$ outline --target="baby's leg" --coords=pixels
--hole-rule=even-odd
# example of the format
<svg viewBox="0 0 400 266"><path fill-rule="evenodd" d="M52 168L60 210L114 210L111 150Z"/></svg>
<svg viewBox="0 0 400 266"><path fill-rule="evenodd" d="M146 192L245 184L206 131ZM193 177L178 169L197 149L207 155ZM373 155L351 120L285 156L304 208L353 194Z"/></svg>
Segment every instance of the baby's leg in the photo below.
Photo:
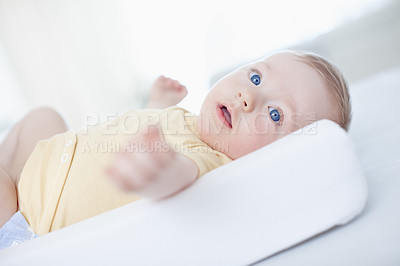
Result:
<svg viewBox="0 0 400 266"><path fill-rule="evenodd" d="M10 177L8 173L1 165L0 168L0 229L9 218L17 211L17 195L15 185L13 181Z"/></svg>
<svg viewBox="0 0 400 266"><path fill-rule="evenodd" d="M157 108L161 109L169 107L178 104L188 93L186 87L181 84L177 81L171 79L164 76L159 76L155 81L152 88L149 100L145 108Z"/></svg>
<svg viewBox="0 0 400 266"><path fill-rule="evenodd" d="M36 144L39 140L46 139L56 134L67 131L67 127L62 117L55 111L49 108L39 108L30 112L12 128L9 134L0 147L0 228L18 209L17 192L17 188L21 172L29 156L33 150Z"/></svg>

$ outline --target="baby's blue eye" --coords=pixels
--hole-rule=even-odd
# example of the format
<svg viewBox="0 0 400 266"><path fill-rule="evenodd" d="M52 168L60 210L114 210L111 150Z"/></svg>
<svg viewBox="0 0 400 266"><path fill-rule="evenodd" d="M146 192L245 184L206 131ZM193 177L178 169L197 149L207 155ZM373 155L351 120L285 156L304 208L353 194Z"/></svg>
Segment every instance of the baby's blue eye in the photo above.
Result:
<svg viewBox="0 0 400 266"><path fill-rule="evenodd" d="M260 84L261 80L261 77L255 72L251 72L250 75L250 79L252 82L252 83L256 85L256 86Z"/></svg>
<svg viewBox="0 0 400 266"><path fill-rule="evenodd" d="M268 110L269 114L271 118L274 122L279 122L281 118L281 116L278 110L272 107L269 107Z"/></svg>

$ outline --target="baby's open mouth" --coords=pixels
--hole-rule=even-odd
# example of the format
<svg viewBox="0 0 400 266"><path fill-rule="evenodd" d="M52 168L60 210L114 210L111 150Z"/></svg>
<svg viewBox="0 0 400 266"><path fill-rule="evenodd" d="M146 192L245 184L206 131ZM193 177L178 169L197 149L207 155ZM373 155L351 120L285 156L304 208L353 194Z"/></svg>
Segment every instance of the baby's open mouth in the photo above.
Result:
<svg viewBox="0 0 400 266"><path fill-rule="evenodd" d="M232 128L231 115L226 106L222 106L220 107L223 115L228 124L229 124L230 128Z"/></svg>

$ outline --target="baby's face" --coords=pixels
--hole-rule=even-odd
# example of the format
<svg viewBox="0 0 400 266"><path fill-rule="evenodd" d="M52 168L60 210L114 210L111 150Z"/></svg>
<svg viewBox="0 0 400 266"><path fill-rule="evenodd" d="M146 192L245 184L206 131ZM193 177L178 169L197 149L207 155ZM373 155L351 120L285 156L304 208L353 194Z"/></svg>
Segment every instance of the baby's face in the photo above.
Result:
<svg viewBox="0 0 400 266"><path fill-rule="evenodd" d="M213 148L225 154L231 158L236 159L268 144L304 126L320 119L332 117L335 106L322 79L314 69L302 62L293 54L281 52L269 56L261 60L242 67L228 75L215 84L203 103L197 124L201 139Z"/></svg>

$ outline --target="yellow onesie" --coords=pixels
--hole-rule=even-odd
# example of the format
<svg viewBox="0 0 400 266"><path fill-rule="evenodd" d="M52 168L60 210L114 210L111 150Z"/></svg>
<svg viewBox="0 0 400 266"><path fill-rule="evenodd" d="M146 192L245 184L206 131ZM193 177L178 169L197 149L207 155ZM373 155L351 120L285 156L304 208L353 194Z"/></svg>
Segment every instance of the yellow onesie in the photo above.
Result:
<svg viewBox="0 0 400 266"><path fill-rule="evenodd" d="M211 148L201 141L195 127L197 117L178 106L162 110L145 110L131 111L110 121L77 132L71 131L56 135L50 139L39 141L24 167L18 186L18 193L20 210L25 217L35 233L41 235L61 228L140 199L137 195L119 190L105 174L105 167L109 165L112 153L122 150L129 150L133 147L126 146L126 141L134 135L144 125L159 124L164 139L175 151L192 159L199 168L199 176L219 166L232 161L229 157Z"/></svg>

